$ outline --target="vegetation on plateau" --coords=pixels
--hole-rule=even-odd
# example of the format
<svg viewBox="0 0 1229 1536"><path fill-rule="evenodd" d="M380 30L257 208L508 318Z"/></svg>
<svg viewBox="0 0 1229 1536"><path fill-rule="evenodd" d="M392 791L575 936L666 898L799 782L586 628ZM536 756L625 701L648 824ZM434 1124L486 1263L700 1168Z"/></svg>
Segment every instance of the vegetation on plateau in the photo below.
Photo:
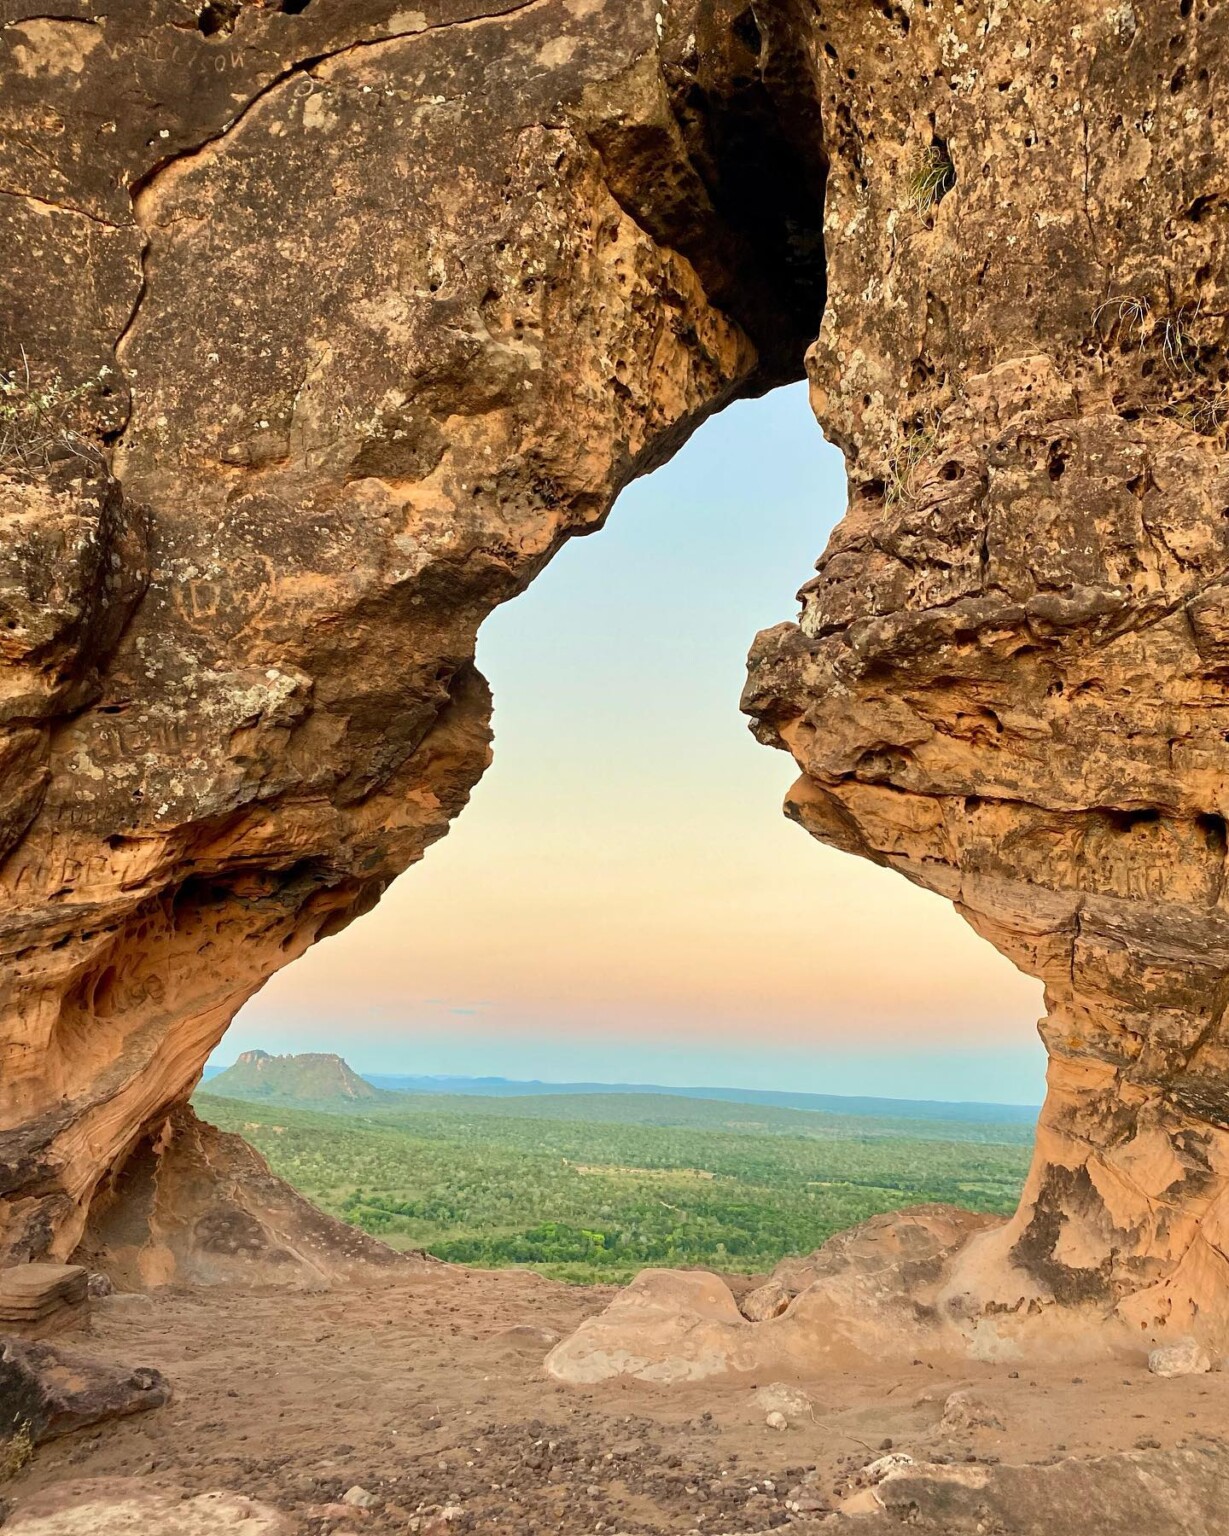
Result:
<svg viewBox="0 0 1229 1536"><path fill-rule="evenodd" d="M1012 1125L886 1120L654 1095L572 1095L494 1100L442 1095L398 1095L403 1105L331 1113L197 1095L199 1113L223 1129L240 1133L265 1155L274 1171L327 1211L400 1248L420 1248L443 1259L484 1266L526 1265L557 1278L622 1281L646 1265L697 1265L734 1272L764 1271L786 1254L809 1252L833 1233L883 1211L932 1199L1005 1215L1014 1208L1028 1163L1030 1134Z"/></svg>

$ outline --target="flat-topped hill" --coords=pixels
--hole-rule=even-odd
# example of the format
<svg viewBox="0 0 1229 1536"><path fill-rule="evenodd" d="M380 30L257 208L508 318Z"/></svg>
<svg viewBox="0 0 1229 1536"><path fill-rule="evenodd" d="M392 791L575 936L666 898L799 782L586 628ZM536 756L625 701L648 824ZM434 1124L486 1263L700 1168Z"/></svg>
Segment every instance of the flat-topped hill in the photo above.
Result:
<svg viewBox="0 0 1229 1536"><path fill-rule="evenodd" d="M402 1096L377 1088L353 1071L340 1055L333 1053L306 1053L273 1055L262 1050L251 1050L242 1053L233 1065L210 1081L209 1090L232 1098L299 1105L344 1107L361 1102L373 1106L394 1103Z"/></svg>

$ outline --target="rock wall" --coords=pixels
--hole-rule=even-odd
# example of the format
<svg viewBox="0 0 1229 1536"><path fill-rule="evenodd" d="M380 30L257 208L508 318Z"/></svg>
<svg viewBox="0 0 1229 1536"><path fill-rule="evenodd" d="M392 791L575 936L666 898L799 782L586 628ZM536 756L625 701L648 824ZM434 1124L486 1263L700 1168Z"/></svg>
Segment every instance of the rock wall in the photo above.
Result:
<svg viewBox="0 0 1229 1536"><path fill-rule="evenodd" d="M802 771L787 811L817 837L882 864L951 899L975 928L1046 987L1049 1090L1024 1204L1006 1231L973 1242L949 1303L1013 1313L1084 1301L1141 1329L1190 1329L1229 1342L1229 912L1225 891L1229 750L1229 513L1226 196L1217 109L1229 77L1229 10L1208 2L1076 4L822 5L823 108L832 158L826 221L829 301L808 365L816 414L849 461L850 509L801 595L801 618L756 640L745 701L762 739L792 751Z"/></svg>
<svg viewBox="0 0 1229 1536"><path fill-rule="evenodd" d="M708 0L661 19L647 0L425 0L421 11L388 0L228 1L111 7L67 0L56 19L19 5L0 32L1 365L9 375L0 481L0 762L0 1255L67 1257L84 1235L119 1229L138 1269L183 1274L199 1178L177 1178L173 1231L133 1236L166 1211L125 1168L185 1142L170 1120L238 1007L279 967L365 910L448 826L488 761L489 696L471 660L479 621L524 586L568 536L599 527L620 487L664 458L704 416L736 395L796 376L822 310L822 160L810 44L784 4L762 26ZM202 1266L210 1265L211 1200L200 1196Z"/></svg>
<svg viewBox="0 0 1229 1536"><path fill-rule="evenodd" d="M1009 1228L973 1239L949 1306L1014 1311L1080 1300L1143 1327L1229 1327L1229 1058L1225 1036L1226 664L1229 654L1223 159L1215 114L1229 64L1220 0L1020 0L680 0L437 0L411 11L386 0L157 0L139 16L66 0L56 20L10 4L0 96L3 363L42 400L52 446L6 459L0 582L3 688L0 1248L15 1256L70 1253L97 1203L112 1223L130 1155L149 1156L237 1007L278 967L364 910L458 813L487 759L489 700L471 662L477 624L534 576L566 537L598 528L620 486L655 465L713 408L801 373L806 345L817 415L850 464L851 509L802 595L802 618L756 641L745 703L763 739L791 750L803 771L788 809L812 833L947 895L989 940L1046 983L1052 1080L1029 1191Z"/></svg>

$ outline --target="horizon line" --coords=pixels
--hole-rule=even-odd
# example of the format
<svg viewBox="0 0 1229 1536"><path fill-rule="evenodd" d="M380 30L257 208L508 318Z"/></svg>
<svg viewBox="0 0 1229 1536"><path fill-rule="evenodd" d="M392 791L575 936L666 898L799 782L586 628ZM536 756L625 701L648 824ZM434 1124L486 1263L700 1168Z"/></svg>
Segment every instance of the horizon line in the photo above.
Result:
<svg viewBox="0 0 1229 1536"><path fill-rule="evenodd" d="M691 1083L674 1085L620 1080L527 1078L513 1078L497 1074L473 1075L449 1073L419 1073L353 1068L341 1051L290 1051L285 1053L265 1052L269 1056L334 1056L359 1076L370 1082L373 1075L388 1080L413 1082L502 1084L535 1088L576 1089L618 1089L646 1092L662 1096L714 1093L742 1093L760 1096L780 1094L798 1098L832 1099L853 1102L863 1101L887 1104L914 1104L938 1107L952 1106L1018 1110L1038 1115L1042 1104L980 1099L906 1098L894 1095L837 1093L786 1088L755 1088L732 1084ZM261 1047L249 1047L226 1067L204 1068L201 1082L238 1064L239 1057Z"/></svg>

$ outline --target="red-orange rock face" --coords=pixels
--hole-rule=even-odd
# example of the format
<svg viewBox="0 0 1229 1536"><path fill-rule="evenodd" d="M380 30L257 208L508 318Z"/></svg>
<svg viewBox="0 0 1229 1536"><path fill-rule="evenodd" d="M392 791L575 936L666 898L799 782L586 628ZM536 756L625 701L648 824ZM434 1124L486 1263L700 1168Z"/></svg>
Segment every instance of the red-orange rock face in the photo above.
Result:
<svg viewBox="0 0 1229 1536"><path fill-rule="evenodd" d="M850 464L850 509L802 596L801 620L758 637L745 701L764 740L789 748L802 770L788 812L818 837L895 869L949 899L990 942L1046 984L1050 1086L1031 1180L1016 1220L969 1258L971 1296L1009 1309L1088 1300L1139 1327L1229 1335L1229 924L1225 893L1229 742L1229 462L1226 458L1226 229L1216 109L1229 72L1229 20L1214 6L902 7L825 6L824 115L833 159L826 218L829 301L809 367L816 412Z"/></svg>
<svg viewBox="0 0 1229 1536"><path fill-rule="evenodd" d="M851 509L803 596L802 618L757 640L746 701L761 734L800 762L790 810L813 833L943 893L1002 951L1047 983L1051 1089L1025 1205L1004 1235L976 1237L952 1306L1010 1308L1082 1300L1141 1326L1225 1332L1229 1289L1229 1063L1222 1019L1229 952L1224 906L1229 649L1223 151L1215 113L1229 69L1228 24L1215 4L786 3L438 0L412 12L385 0L318 0L291 14L253 0L147 6L139 20L74 3L59 21L19 8L0 37L3 354L83 437L4 461L0 571L0 891L0 1250L62 1257L116 1223L133 1157L146 1167L234 1011L275 969L370 906L459 812L487 759L489 700L472 664L475 629L573 534L598 528L621 484L660 461L709 410L801 372L806 344L817 414L850 463Z"/></svg>
<svg viewBox="0 0 1229 1536"><path fill-rule="evenodd" d="M317 0L309 7L161 2L146 13L17 18L3 37L4 366L16 370L18 408L43 398L53 443L17 443L4 460L0 579L3 955L0 983L0 1253L60 1256L123 1226L126 1266L151 1276L193 1272L182 1230L142 1254L113 1208L136 1199L124 1168L185 1140L169 1121L237 1008L274 970L366 909L448 826L488 761L489 698L472 662L477 624L535 574L568 535L599 526L620 486L668 454L701 418L736 394L795 374L820 317L822 158L817 138L793 148L791 119L815 100L808 53L795 34L731 29L728 16L677 14L665 28L648 2L432 0L419 12L382 0ZM751 197L722 190L716 164L774 166ZM166 1222L148 1201L137 1221Z"/></svg>

